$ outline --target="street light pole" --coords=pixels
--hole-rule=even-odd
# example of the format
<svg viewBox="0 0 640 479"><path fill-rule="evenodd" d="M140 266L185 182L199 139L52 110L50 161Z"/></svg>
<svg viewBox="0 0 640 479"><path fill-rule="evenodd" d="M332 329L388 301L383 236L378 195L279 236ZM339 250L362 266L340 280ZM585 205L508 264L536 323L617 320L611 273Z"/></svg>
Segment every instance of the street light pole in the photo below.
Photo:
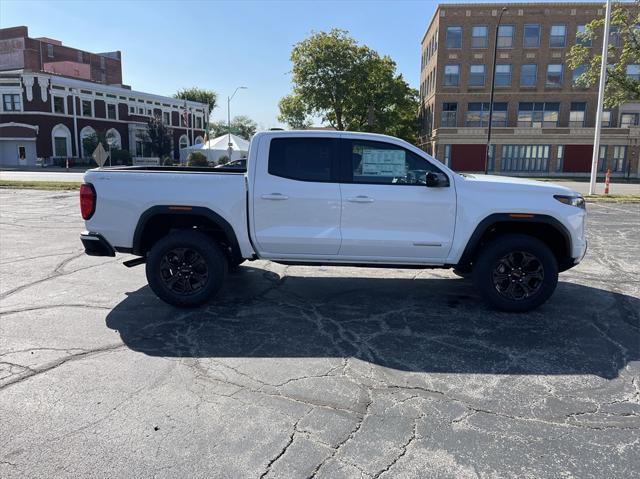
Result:
<svg viewBox="0 0 640 479"><path fill-rule="evenodd" d="M597 169L599 157L601 126L601 119L603 107L604 92L606 80L607 58L609 37L611 8L611 0L607 0L605 22L603 36L603 46L601 58L601 67L599 83L597 110L596 110L594 141L590 180L589 194L592 195L596 193L596 187Z"/></svg>
<svg viewBox="0 0 640 479"><path fill-rule="evenodd" d="M488 169L489 155L491 143L492 120L493 114L494 95L495 85L495 74L496 66L497 48L499 28L503 14L507 11L507 7L503 7L500 13L495 31L494 42L493 60L492 67L491 85L488 128L487 135L487 144L485 154L484 175L488 174Z"/></svg>
<svg viewBox="0 0 640 479"><path fill-rule="evenodd" d="M240 86L235 89L235 90L233 94L227 99L228 101L228 155L229 161L231 161L232 149L231 135L230 124L230 102L231 100L235 95L239 89L246 89L248 88L244 86Z"/></svg>

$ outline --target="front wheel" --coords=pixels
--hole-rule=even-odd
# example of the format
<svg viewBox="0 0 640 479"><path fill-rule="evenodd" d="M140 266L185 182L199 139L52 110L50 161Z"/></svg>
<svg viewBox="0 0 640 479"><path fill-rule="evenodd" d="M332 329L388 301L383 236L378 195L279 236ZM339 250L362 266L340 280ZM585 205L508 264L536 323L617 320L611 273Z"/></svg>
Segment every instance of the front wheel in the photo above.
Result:
<svg viewBox="0 0 640 479"><path fill-rule="evenodd" d="M538 239L526 235L510 234L498 238L489 243L479 255L473 271L473 278L476 286L485 300L491 305L499 310L513 312L523 312L531 310L543 304L552 294L556 287L558 279L558 267L556 259L548 247Z"/></svg>
<svg viewBox="0 0 640 479"><path fill-rule="evenodd" d="M203 304L215 295L222 286L227 270L227 261L219 245L204 234L196 231L179 231L170 234L159 240L153 247L148 255L146 265L146 274L149 285L156 295L165 302L177 307L193 307Z"/></svg>

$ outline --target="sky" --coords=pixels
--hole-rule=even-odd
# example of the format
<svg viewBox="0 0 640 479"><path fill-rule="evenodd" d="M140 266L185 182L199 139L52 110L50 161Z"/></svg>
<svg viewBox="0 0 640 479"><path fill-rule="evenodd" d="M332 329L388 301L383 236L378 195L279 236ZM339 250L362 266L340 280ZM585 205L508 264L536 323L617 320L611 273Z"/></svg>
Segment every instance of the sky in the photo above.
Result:
<svg viewBox="0 0 640 479"><path fill-rule="evenodd" d="M438 2L419 0L262 0L210 1L200 0L92 0L0 0L0 28L27 25L31 37L45 36L59 40L70 46L92 52L122 51L123 83L139 91L170 96L182 88L194 86L215 91L219 94L218 105L211 116L213 120L227 119L227 96L231 95L237 86L246 86L247 90L239 90L231 103L231 115L246 115L258 122L259 130L280 126L277 120L279 99L291 91L290 54L293 45L316 31L327 31L333 28L345 29L359 42L391 57L397 64L398 71L412 87L419 88L420 42Z"/></svg>

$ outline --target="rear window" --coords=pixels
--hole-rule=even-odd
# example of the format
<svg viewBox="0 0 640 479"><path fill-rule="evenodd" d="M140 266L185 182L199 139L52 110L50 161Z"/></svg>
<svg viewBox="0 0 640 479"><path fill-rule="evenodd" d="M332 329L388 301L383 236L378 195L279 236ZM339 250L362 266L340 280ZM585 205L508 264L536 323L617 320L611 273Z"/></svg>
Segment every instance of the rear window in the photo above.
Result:
<svg viewBox="0 0 640 479"><path fill-rule="evenodd" d="M302 181L331 182L331 166L334 153L334 140L329 138L277 138L271 140L269 154L268 171L271 175Z"/></svg>

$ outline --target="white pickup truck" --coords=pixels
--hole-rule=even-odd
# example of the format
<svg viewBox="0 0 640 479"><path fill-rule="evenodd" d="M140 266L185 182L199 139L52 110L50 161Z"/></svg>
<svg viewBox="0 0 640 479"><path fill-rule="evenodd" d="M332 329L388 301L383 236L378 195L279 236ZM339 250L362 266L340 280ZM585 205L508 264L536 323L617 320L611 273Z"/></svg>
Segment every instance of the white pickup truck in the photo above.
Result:
<svg viewBox="0 0 640 479"><path fill-rule="evenodd" d="M528 311L549 299L557 284L558 273L578 264L586 252L585 226L586 214L583 197L570 190L553 184L495 176L456 174L421 150L401 140L378 134L318 131L272 131L257 133L251 141L246 170L173 167L138 167L98 168L86 172L79 196L86 229L80 236L88 255L114 256L116 252L138 255L125 265L145 264L149 286L163 301L182 308L204 304L222 287L226 272L246 260L265 259L283 264L363 266L421 268L452 268L462 274L472 274L477 291L494 307L508 311Z"/></svg>

